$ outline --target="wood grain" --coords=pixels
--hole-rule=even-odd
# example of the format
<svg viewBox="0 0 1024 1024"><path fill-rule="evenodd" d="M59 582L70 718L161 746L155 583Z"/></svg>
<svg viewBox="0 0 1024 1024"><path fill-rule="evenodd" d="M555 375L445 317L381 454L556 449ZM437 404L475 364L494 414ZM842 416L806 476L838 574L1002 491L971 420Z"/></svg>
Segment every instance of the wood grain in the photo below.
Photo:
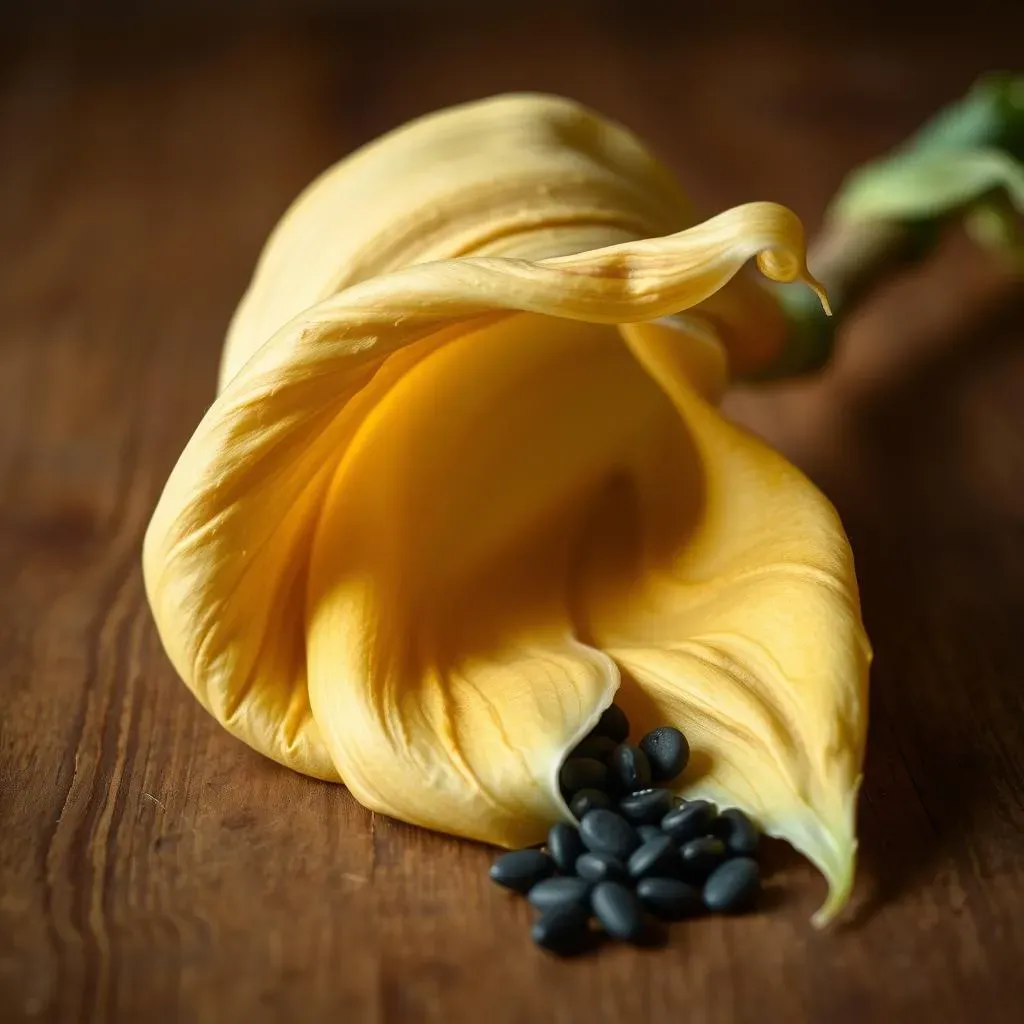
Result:
<svg viewBox="0 0 1024 1024"><path fill-rule="evenodd" d="M679 925L662 952L609 948L590 961L556 963L529 947L527 908L488 885L489 850L370 816L342 790L287 773L228 737L180 685L161 650L143 598L138 551L149 512L176 457L213 394L219 343L266 233L297 190L338 156L410 116L454 101L520 87L567 92L626 122L655 143L708 212L735 201L770 197L793 205L813 227L845 168L892 143L984 69L1019 59L1020 26L880 34L834 22L722 23L551 6L525 15L411 21L400 30L375 19L199 29L129 25L69 33L43 28L4 44L0 91L0 1019L14 1021L487 1021L898 1022L1018 1021L1024 991L1024 695L1018 639L1024 599L1024 326L997 267L960 242L923 272L889 289L849 331L835 364L820 380L732 397L729 408L801 463L835 500L854 539L867 621L876 647L869 762L862 803L862 868L853 923L823 936L807 925L824 887L811 869L776 847L769 907L754 917Z"/></svg>

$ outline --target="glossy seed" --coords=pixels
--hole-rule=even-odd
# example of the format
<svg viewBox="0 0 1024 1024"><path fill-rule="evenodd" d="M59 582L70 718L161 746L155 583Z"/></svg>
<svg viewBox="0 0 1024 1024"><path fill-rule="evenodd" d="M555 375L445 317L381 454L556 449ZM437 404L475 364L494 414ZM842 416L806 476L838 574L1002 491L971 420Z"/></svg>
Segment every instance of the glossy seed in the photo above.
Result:
<svg viewBox="0 0 1024 1024"><path fill-rule="evenodd" d="M642 904L656 916L665 920L677 920L697 915L702 912L704 906L700 889L678 879L663 877L648 877L640 880L635 891Z"/></svg>
<svg viewBox="0 0 1024 1024"><path fill-rule="evenodd" d="M595 734L591 734L582 741L572 752L571 757L587 757L606 763L617 746L616 741L607 736Z"/></svg>
<svg viewBox="0 0 1024 1024"><path fill-rule="evenodd" d="M630 729L630 725L627 717L619 706L612 704L601 716L591 733L609 737L617 743L622 743L627 739Z"/></svg>
<svg viewBox="0 0 1024 1024"><path fill-rule="evenodd" d="M582 878L572 877L555 877L545 879L539 882L530 889L527 899L531 905L538 909L543 910L567 904L586 905L591 891L591 883Z"/></svg>
<svg viewBox="0 0 1024 1024"><path fill-rule="evenodd" d="M724 913L733 913L748 909L754 902L760 890L759 868L757 862L748 857L739 857L725 862L712 873L705 883L703 889L703 899L705 906L714 911Z"/></svg>
<svg viewBox="0 0 1024 1024"><path fill-rule="evenodd" d="M531 930L531 938L535 944L556 954L564 955L576 952L584 947L588 938L588 927L589 911L587 907L577 904L564 904L545 911L533 924Z"/></svg>
<svg viewBox="0 0 1024 1024"><path fill-rule="evenodd" d="M679 850L685 877L702 881L716 869L729 855L723 841L714 837L702 837L683 844Z"/></svg>
<svg viewBox="0 0 1024 1024"><path fill-rule="evenodd" d="M581 820L580 833L582 840L589 851L597 853L605 853L624 861L640 844L640 839L633 827L621 816L612 811L603 809L596 809L587 813Z"/></svg>
<svg viewBox="0 0 1024 1024"><path fill-rule="evenodd" d="M545 853L536 849L525 849L507 853L498 858L491 866L489 874L492 881L507 888L524 894L538 882L553 874L555 867L553 860Z"/></svg>
<svg viewBox="0 0 1024 1024"><path fill-rule="evenodd" d="M637 897L631 890L617 882L602 882L595 886L591 898L591 908L608 934L615 938L630 942L638 942L643 938L645 929L643 908Z"/></svg>
<svg viewBox="0 0 1024 1024"><path fill-rule="evenodd" d="M688 762L690 753L689 745L683 733L674 727L664 726L653 730L645 735L639 742L639 746L648 759L650 765L652 780L657 781L670 781L680 775L684 770Z"/></svg>
<svg viewBox="0 0 1024 1024"><path fill-rule="evenodd" d="M663 835L662 831L657 825L640 825L635 828L643 844L653 839Z"/></svg>
<svg viewBox="0 0 1024 1024"><path fill-rule="evenodd" d="M670 836L664 834L645 843L630 855L627 867L630 877L636 879L652 876L671 876L679 873L681 866L680 853Z"/></svg>
<svg viewBox="0 0 1024 1024"><path fill-rule="evenodd" d="M650 767L646 757L638 747L630 744L620 744L612 754L609 763L610 772L620 788L628 793L648 788L651 780Z"/></svg>
<svg viewBox="0 0 1024 1024"><path fill-rule="evenodd" d="M731 854L741 856L751 856L758 851L760 836L757 827L744 812L736 808L730 808L721 812L714 823L714 831L725 843L727 848Z"/></svg>
<svg viewBox="0 0 1024 1024"><path fill-rule="evenodd" d="M567 874L572 873L577 859L584 851L583 843L576 828L564 822L557 822L549 831L547 844L549 854L560 871Z"/></svg>
<svg viewBox="0 0 1024 1024"><path fill-rule="evenodd" d="M596 809L606 809L611 807L611 798L604 791L590 788L586 788L577 792L570 801L570 810L577 819L581 819L590 811Z"/></svg>
<svg viewBox="0 0 1024 1024"><path fill-rule="evenodd" d="M627 881L627 871L625 865L618 859L606 854L596 853L585 853L578 858L575 865L576 874L582 879L594 883L605 881Z"/></svg>
<svg viewBox="0 0 1024 1024"><path fill-rule="evenodd" d="M627 795L621 798L618 805L620 813L635 824L653 824L659 822L672 808L673 797L670 791L662 788L647 788Z"/></svg>
<svg viewBox="0 0 1024 1024"><path fill-rule="evenodd" d="M678 842L684 842L704 836L709 833L716 813L713 805L704 800L694 800L672 810L662 819L661 826L662 830L673 837Z"/></svg>
<svg viewBox="0 0 1024 1024"><path fill-rule="evenodd" d="M586 788L603 789L607 787L609 780L609 770L603 763L591 758L581 758L571 757L563 765L559 774L559 782L563 791L573 795L580 790Z"/></svg>

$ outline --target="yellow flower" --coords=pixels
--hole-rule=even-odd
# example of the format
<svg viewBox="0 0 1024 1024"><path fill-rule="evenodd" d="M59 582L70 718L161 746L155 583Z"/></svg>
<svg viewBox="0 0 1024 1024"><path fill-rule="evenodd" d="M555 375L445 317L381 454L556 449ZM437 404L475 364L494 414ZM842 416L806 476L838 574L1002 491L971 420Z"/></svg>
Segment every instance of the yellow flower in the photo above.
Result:
<svg viewBox="0 0 1024 1024"><path fill-rule="evenodd" d="M365 806L418 825L509 847L538 840L552 820L570 817L556 782L561 761L616 697L640 730L666 723L682 727L695 751L680 789L749 810L768 833L788 839L826 873L831 890L822 921L844 903L853 875L856 794L864 745L869 647L861 624L851 552L833 507L799 471L714 408L730 375L756 372L781 351L787 326L768 290L740 268L750 257L775 281L805 279L802 228L792 212L769 202L741 206L697 225L670 176L630 133L565 99L514 94L445 111L402 127L329 170L301 196L271 237L228 333L219 394L180 457L150 523L143 556L147 591L167 654L200 701L232 733L287 767L345 784Z"/></svg>

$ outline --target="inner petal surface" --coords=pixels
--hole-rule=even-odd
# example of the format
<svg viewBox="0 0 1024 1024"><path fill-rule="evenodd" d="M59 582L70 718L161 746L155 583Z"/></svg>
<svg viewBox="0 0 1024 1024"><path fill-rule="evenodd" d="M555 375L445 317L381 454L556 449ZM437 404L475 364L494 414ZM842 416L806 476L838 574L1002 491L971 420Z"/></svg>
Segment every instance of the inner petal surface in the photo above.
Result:
<svg viewBox="0 0 1024 1024"><path fill-rule="evenodd" d="M566 813L555 782L561 756L595 721L618 687L618 671L609 657L588 644L572 621L578 602L578 560L597 516L622 575L632 577L679 545L699 506L699 471L693 446L673 405L637 362L614 328L522 314L456 339L410 371L364 423L334 476L312 546L307 611L310 703L342 780L369 806L416 824L510 845L540 837L547 822Z"/></svg>

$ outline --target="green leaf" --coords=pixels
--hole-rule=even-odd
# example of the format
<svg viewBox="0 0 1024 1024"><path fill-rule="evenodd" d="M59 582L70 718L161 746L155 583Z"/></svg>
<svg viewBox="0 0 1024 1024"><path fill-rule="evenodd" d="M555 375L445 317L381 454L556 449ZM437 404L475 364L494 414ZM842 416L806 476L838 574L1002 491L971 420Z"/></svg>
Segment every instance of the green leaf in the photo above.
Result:
<svg viewBox="0 0 1024 1024"><path fill-rule="evenodd" d="M993 148L973 148L961 150L933 149L922 152L906 151L867 165L853 173L847 180L833 208L835 216L848 221L881 220L909 221L932 220L948 217L992 195L1003 195L1018 213L1024 213L1024 165L1004 151Z"/></svg>

